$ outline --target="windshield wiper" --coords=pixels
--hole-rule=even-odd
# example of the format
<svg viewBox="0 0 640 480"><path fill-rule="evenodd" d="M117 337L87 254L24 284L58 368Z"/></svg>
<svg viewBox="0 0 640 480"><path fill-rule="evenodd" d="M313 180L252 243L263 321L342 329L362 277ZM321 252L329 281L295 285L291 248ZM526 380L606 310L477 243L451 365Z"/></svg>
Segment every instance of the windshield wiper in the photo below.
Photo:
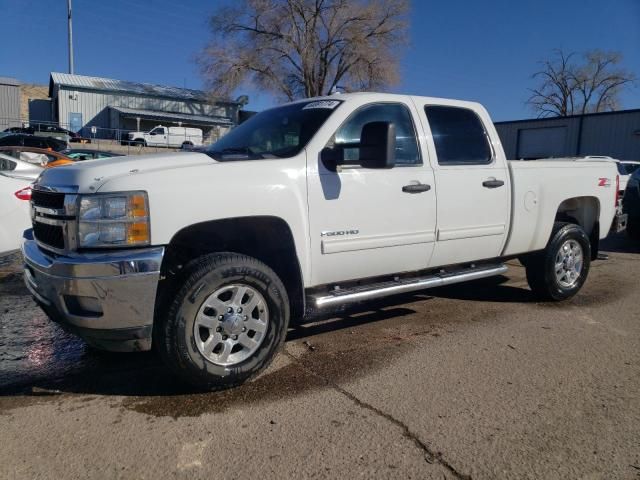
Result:
<svg viewBox="0 0 640 480"><path fill-rule="evenodd" d="M223 157L236 156L253 157L260 158L264 158L260 153L255 152L249 147L230 147L217 151L209 151L208 153L213 156L214 155L219 155Z"/></svg>

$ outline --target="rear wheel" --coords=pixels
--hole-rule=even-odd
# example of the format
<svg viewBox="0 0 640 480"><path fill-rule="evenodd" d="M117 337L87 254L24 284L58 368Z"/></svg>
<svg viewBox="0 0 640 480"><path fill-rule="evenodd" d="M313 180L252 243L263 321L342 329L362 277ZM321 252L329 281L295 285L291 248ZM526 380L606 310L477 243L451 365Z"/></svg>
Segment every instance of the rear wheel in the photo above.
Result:
<svg viewBox="0 0 640 480"><path fill-rule="evenodd" d="M582 287L588 275L590 267L591 249L589 238L580 226L570 223L556 222L553 229L549 243L543 251L528 256L525 267L528 283L535 294L541 299L558 301L567 299L575 295Z"/></svg>
<svg viewBox="0 0 640 480"><path fill-rule="evenodd" d="M287 294L281 281L273 271L263 263L251 257L230 253L209 255L202 257L186 268L184 285L176 295L168 312L159 322L154 332L154 342L168 366L177 374L193 385L213 390L226 388L241 384L268 366L283 343L286 334L289 318L289 306Z"/></svg>

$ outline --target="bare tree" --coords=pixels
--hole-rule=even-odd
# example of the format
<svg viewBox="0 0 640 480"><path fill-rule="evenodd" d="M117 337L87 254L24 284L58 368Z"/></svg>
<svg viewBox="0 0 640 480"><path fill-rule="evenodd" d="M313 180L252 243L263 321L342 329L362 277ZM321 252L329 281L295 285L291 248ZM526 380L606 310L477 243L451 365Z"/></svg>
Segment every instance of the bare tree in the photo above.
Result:
<svg viewBox="0 0 640 480"><path fill-rule="evenodd" d="M622 57L620 53L595 50L584 53L579 61L580 56L574 52L566 54L561 50L554 50L554 58L540 63L542 68L531 77L540 80L539 87L530 90L531 95L527 102L537 113L539 117L572 115L615 110L619 107L619 96L623 88L635 82L635 75L619 67Z"/></svg>
<svg viewBox="0 0 640 480"><path fill-rule="evenodd" d="M209 87L214 95L229 96L239 85L249 83L290 100L297 98L328 94L338 86L347 90L380 89L397 82L398 59L399 47L404 46L407 27L406 16L408 5L405 0L240 0L233 6L223 8L211 18L212 39L198 60Z"/></svg>

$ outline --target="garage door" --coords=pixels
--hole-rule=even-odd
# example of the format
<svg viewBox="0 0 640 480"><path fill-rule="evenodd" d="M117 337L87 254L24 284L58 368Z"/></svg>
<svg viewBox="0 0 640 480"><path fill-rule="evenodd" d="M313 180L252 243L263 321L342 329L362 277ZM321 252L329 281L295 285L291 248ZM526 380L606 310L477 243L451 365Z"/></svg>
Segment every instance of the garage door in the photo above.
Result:
<svg viewBox="0 0 640 480"><path fill-rule="evenodd" d="M567 127L562 126L560 127L550 127L542 128L520 129L518 132L518 138L517 159L531 159L549 157L558 157L567 155L566 145L567 139Z"/></svg>

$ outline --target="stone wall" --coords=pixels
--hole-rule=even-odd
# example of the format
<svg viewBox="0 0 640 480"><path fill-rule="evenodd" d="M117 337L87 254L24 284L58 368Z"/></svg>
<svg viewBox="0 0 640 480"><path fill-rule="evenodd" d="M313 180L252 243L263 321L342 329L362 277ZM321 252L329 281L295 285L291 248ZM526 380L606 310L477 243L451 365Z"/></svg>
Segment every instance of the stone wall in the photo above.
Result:
<svg viewBox="0 0 640 480"><path fill-rule="evenodd" d="M48 86L46 85L23 84L20 88L21 88L21 102L20 111L21 119L25 120L29 119L29 99L48 99Z"/></svg>

